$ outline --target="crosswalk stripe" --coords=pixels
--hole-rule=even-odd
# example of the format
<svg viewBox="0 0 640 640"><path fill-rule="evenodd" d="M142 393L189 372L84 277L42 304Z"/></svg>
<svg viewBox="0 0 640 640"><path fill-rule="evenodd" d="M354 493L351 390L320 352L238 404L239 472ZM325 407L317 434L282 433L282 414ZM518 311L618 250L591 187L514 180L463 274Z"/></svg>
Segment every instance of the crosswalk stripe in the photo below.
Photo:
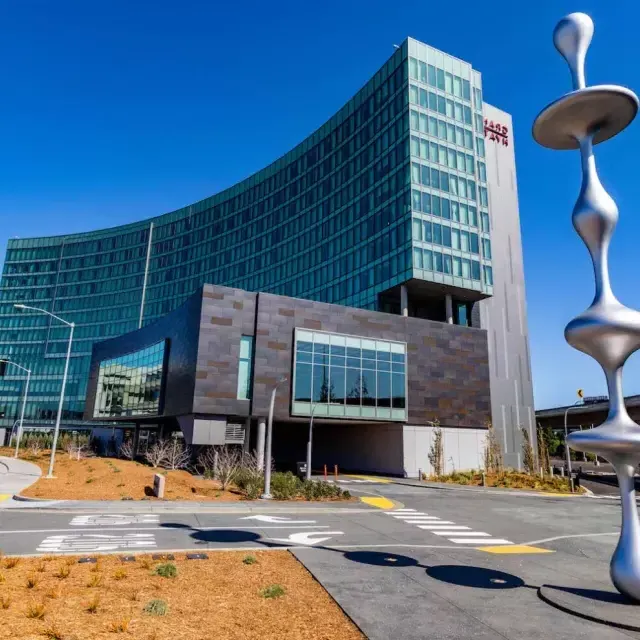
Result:
<svg viewBox="0 0 640 640"><path fill-rule="evenodd" d="M400 508L395 510L393 511L395 512L388 512L391 513L410 512L416 512L416 509L408 508Z"/></svg>
<svg viewBox="0 0 640 640"><path fill-rule="evenodd" d="M495 545L500 544L505 544L509 545L514 544L510 541L505 539L481 538L450 538L450 541L459 544L483 544L481 545L491 544Z"/></svg>
<svg viewBox="0 0 640 640"><path fill-rule="evenodd" d="M450 530L451 528L446 529L448 530L441 530L433 531L434 535L445 536L466 536L487 537L492 537L488 533L472 531L457 531Z"/></svg>
<svg viewBox="0 0 640 640"><path fill-rule="evenodd" d="M415 524L425 522L429 522L438 521L441 519L434 516L418 516L420 517L408 518L402 518L402 520L408 523Z"/></svg>
<svg viewBox="0 0 640 640"><path fill-rule="evenodd" d="M440 521L436 523L422 524L417 525L418 528L427 530L432 529L451 529L470 530L470 527L457 525L453 522L449 521Z"/></svg>
<svg viewBox="0 0 640 640"><path fill-rule="evenodd" d="M423 517L427 516L427 514L422 512L418 513L406 514L396 514L391 517L393 517L397 519L409 519L419 517Z"/></svg>

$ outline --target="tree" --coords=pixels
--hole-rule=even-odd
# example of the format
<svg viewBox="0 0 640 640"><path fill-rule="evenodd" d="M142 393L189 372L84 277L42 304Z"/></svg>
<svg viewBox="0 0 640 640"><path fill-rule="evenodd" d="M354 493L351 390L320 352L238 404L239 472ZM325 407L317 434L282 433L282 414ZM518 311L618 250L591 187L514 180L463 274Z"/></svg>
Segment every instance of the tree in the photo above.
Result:
<svg viewBox="0 0 640 640"><path fill-rule="evenodd" d="M530 439L529 433L526 428L520 427L522 438L522 443L523 465L525 472L531 475L536 472L536 455Z"/></svg>
<svg viewBox="0 0 640 640"><path fill-rule="evenodd" d="M190 448L179 441L177 437L173 437L173 442L168 444L166 456L162 463L163 466L171 470L182 469L188 466L192 456Z"/></svg>
<svg viewBox="0 0 640 640"><path fill-rule="evenodd" d="M444 458L443 435L442 429L440 428L438 419L431 424L434 428L433 435L433 439L428 456L428 458L432 468L432 475L436 476L440 476L443 474Z"/></svg>
<svg viewBox="0 0 640 640"><path fill-rule="evenodd" d="M500 473L503 469L503 454L493 425L489 422L487 425L487 433L485 441L484 458L484 466L486 472L493 473Z"/></svg>
<svg viewBox="0 0 640 640"><path fill-rule="evenodd" d="M538 423L537 435L538 453L540 464L547 473L550 468L550 458L548 442L546 436L544 429Z"/></svg>
<svg viewBox="0 0 640 640"><path fill-rule="evenodd" d="M133 443L131 439L123 441L119 449L119 453L120 457L128 459L133 460Z"/></svg>
<svg viewBox="0 0 640 640"><path fill-rule="evenodd" d="M147 462L154 468L161 466L166 461L168 457L171 444L165 440L157 439L153 445L148 448L144 455Z"/></svg>

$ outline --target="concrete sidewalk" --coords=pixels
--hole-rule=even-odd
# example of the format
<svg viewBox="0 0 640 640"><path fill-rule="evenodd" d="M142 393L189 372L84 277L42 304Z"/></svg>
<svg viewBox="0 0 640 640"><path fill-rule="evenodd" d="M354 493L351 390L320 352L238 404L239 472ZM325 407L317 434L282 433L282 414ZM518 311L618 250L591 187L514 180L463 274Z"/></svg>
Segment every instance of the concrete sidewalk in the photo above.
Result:
<svg viewBox="0 0 640 640"><path fill-rule="evenodd" d="M0 502L4 502L36 482L42 476L42 471L37 465L18 459L0 456Z"/></svg>

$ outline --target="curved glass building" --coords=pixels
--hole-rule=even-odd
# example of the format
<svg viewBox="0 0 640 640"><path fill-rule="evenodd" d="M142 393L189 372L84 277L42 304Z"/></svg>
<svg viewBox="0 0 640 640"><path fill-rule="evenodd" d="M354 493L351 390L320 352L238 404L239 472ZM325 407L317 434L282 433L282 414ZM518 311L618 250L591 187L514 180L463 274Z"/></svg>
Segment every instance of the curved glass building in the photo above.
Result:
<svg viewBox="0 0 640 640"><path fill-rule="evenodd" d="M69 423L82 420L93 343L143 327L177 308L203 284L207 283L481 327L483 311L478 303L494 293L491 207L485 156L485 117L480 74L469 64L408 38L345 106L305 140L269 166L224 191L176 211L131 224L80 234L9 240L0 288L0 354L34 371L25 416L30 423L49 423L56 415L69 329L45 315L15 309L15 303L42 308L76 324L63 419ZM9 364L0 387L0 426L10 427L18 417L23 378ZM520 251L519 237L513 251Z"/></svg>

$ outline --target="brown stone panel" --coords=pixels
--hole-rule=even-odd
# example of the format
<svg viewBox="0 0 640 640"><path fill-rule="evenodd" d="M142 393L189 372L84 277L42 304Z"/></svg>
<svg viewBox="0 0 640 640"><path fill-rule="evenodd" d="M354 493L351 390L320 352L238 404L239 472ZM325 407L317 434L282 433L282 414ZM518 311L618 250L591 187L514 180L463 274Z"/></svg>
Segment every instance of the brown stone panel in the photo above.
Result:
<svg viewBox="0 0 640 640"><path fill-rule="evenodd" d="M210 323L213 324L225 326L230 326L233 324L233 320L230 318L211 317L213 318L210 318Z"/></svg>

